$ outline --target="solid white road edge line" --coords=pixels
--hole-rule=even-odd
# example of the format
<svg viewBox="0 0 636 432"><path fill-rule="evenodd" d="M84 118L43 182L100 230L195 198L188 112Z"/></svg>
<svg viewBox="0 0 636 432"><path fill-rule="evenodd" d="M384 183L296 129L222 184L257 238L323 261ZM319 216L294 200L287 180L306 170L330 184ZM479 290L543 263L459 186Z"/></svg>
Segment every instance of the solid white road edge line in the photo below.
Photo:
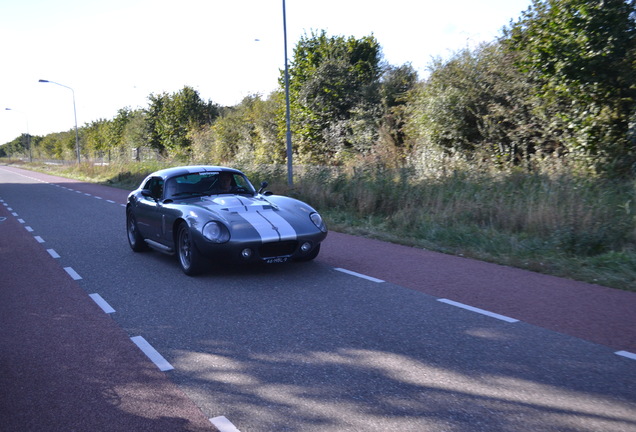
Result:
<svg viewBox="0 0 636 432"><path fill-rule="evenodd" d="M54 249L47 249L47 251L51 256L51 257L56 259L61 257L60 256Z"/></svg>
<svg viewBox="0 0 636 432"><path fill-rule="evenodd" d="M73 268L69 267L64 267L64 269L69 275L73 280L81 280L82 278Z"/></svg>
<svg viewBox="0 0 636 432"><path fill-rule="evenodd" d="M209 421L221 432L240 432L225 416L219 416L214 418L210 418Z"/></svg>
<svg viewBox="0 0 636 432"><path fill-rule="evenodd" d="M335 270L351 275L368 280L374 282L378 283L382 283L386 281L379 279L369 276L368 276L348 270L341 268L334 268Z"/></svg>
<svg viewBox="0 0 636 432"><path fill-rule="evenodd" d="M471 311L478 313L494 318L507 322L512 323L518 322L519 320L502 315L467 305L461 303L446 299L437 299L437 301L441 302L458 307Z"/></svg>
<svg viewBox="0 0 636 432"><path fill-rule="evenodd" d="M113 313L115 312L114 308L111 307L99 294L95 293L93 294L89 294L89 298L90 296L95 302L104 312L108 314Z"/></svg>
<svg viewBox="0 0 636 432"><path fill-rule="evenodd" d="M146 356L162 371L167 371L175 368L160 354L141 336L130 337L131 339Z"/></svg>
<svg viewBox="0 0 636 432"><path fill-rule="evenodd" d="M634 360L636 360L636 354L626 351L618 351L614 354L621 356Z"/></svg>

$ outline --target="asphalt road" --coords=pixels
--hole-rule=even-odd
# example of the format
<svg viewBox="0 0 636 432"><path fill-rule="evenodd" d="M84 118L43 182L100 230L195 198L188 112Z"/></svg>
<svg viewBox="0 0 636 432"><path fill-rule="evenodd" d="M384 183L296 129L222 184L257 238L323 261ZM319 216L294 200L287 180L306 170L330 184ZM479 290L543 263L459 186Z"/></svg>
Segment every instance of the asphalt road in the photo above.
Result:
<svg viewBox="0 0 636 432"><path fill-rule="evenodd" d="M40 405L14 402L41 394L42 380L49 373L72 378L85 360L122 371L109 382L107 373L83 379L85 386L96 385L100 396L82 397L80 393L48 394L58 405L81 408L66 414L97 422L99 416L86 414L93 409L118 419L119 423L149 421L147 430L205 430L206 419L213 419L221 431L273 431L636 431L636 355L635 328L636 295L629 293L330 232L320 256L313 262L261 267L214 267L196 279L182 275L174 259L154 252L136 254L129 250L125 235L124 191L0 166L0 238L1 302L14 305L3 309L0 366L9 372L0 382L4 389L0 412L16 423L40 426L21 430L99 430L64 427L50 406L45 421L37 421ZM36 302L28 296L38 296L38 302L70 308L52 316L51 337L40 341L36 331L26 332L14 319L22 302ZM92 355L86 338L82 347L50 339L73 324L99 331L101 351ZM30 377L26 351L22 359L16 347L34 346L43 360L55 352L48 344L79 353L53 366L43 361L36 365L37 377ZM140 336L162 356L155 365L134 344ZM107 315L88 295L98 294L111 309ZM15 294L19 284L33 288ZM23 251L19 262L11 251ZM32 315L21 320L38 320Z"/></svg>

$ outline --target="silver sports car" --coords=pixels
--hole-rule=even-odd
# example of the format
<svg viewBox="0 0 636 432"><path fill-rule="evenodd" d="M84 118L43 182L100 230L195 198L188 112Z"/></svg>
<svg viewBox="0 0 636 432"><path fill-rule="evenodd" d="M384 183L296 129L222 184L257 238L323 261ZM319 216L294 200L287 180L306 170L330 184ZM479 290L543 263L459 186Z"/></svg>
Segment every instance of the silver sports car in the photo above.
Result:
<svg viewBox="0 0 636 432"><path fill-rule="evenodd" d="M291 260L305 261L314 259L320 251L320 243L327 235L327 227L318 212L307 204L298 200L265 192L266 183L257 191L242 172L232 168L213 166L187 166L160 170L148 176L137 189L129 194L126 212L127 237L132 250L137 252L152 248L168 254L177 255L179 265L188 276L204 270L210 259L228 259L250 262L281 263Z"/></svg>

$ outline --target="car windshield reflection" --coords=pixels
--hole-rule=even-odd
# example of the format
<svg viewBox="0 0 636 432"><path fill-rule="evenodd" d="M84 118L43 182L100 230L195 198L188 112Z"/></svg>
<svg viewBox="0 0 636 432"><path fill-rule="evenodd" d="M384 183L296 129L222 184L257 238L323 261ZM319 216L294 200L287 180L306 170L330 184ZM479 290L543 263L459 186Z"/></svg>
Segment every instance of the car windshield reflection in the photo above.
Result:
<svg viewBox="0 0 636 432"><path fill-rule="evenodd" d="M179 197L196 197L220 194L243 194L254 195L255 191L247 179L242 175L236 173L224 171L214 172L191 173L174 177L167 179L165 189L165 199L169 199Z"/></svg>

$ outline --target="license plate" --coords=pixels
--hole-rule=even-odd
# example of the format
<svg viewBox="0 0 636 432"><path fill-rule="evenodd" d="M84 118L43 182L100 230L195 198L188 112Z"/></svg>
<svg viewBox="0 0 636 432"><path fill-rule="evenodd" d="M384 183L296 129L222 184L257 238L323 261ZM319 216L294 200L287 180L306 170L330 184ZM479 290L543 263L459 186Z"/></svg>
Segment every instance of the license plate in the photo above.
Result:
<svg viewBox="0 0 636 432"><path fill-rule="evenodd" d="M289 257L277 257L273 258L269 258L265 259L265 262L268 264L286 263L289 259Z"/></svg>

